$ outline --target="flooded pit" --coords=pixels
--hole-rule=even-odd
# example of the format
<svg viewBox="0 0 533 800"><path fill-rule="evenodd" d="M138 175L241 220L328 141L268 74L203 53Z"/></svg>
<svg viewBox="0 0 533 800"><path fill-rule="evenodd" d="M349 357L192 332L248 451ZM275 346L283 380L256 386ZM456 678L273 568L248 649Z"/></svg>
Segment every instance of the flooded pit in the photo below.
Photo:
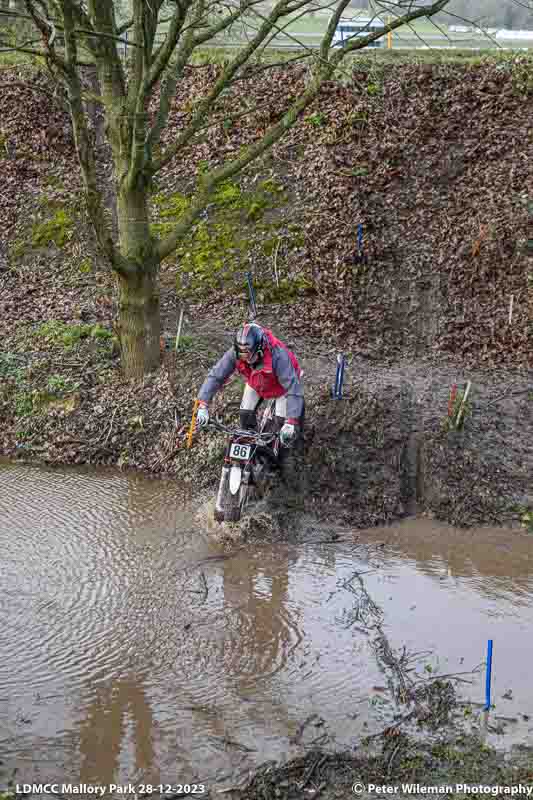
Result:
<svg viewBox="0 0 533 800"><path fill-rule="evenodd" d="M512 719L499 743L532 739L533 697L528 669L532 656L533 557L530 536L516 531L456 531L423 518L397 526L355 534L353 543L259 546L250 543L232 555L223 552L185 503L175 483L108 471L59 471L0 465L0 542L1 554L0 649L0 754L3 782L16 767L22 781L68 780L99 784L141 782L154 784L199 781L224 787L268 759L287 760L314 742L332 748L352 747L365 735L382 730L398 710L390 698L394 677L376 646L376 623L394 652L419 653L412 663L418 674L470 672L485 659L487 638L494 641L493 686L494 714ZM465 699L482 702L485 694L482 669L460 690Z"/></svg>

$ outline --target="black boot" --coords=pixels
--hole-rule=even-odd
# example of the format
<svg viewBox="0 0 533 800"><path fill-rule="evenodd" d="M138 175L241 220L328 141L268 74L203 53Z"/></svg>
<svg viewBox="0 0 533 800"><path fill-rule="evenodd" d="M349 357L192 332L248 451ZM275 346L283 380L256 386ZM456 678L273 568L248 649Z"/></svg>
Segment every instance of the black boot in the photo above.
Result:
<svg viewBox="0 0 533 800"><path fill-rule="evenodd" d="M242 429L247 430L253 431L257 431L257 416L256 411L244 410L240 409L240 425Z"/></svg>

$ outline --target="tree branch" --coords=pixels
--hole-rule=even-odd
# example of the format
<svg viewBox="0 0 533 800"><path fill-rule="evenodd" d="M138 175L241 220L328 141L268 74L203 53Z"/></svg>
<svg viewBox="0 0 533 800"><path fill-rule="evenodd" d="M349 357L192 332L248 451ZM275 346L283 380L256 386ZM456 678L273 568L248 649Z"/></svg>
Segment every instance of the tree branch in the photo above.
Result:
<svg viewBox="0 0 533 800"><path fill-rule="evenodd" d="M301 96L283 116L281 120L270 128L260 141L248 146L239 157L204 176L201 188L193 197L189 210L184 214L174 230L163 240L159 243L157 248L159 256L162 260L175 250L180 240L200 214L207 204L212 193L216 186L239 172L250 163L266 152L294 124L301 113L315 98L318 94L323 81L331 76L334 70L331 65L322 65L307 88Z"/></svg>
<svg viewBox="0 0 533 800"><path fill-rule="evenodd" d="M274 39L279 33L283 33L287 38L298 44L301 49L306 50L315 61L320 60L324 60L324 63L328 63L327 57L325 61L320 54L320 51L317 55L316 49L310 47L299 40L296 36L291 34L286 31L286 27L291 24L292 20L289 20L285 26L281 27L274 23L272 25L273 33L268 43ZM299 2L295 3L291 6L291 13L303 7L309 7L309 0L299 0ZM267 18L254 8L253 11L254 15L263 21ZM284 17L288 12L286 9L283 15Z"/></svg>
<svg viewBox="0 0 533 800"><path fill-rule="evenodd" d="M120 103L124 100L126 80L121 60L117 50L117 41L123 41L117 34L113 3L108 0L88 0L90 29L94 30L92 37L98 40L98 49L95 55L100 84L105 101L112 103L116 101Z"/></svg>
<svg viewBox="0 0 533 800"><path fill-rule="evenodd" d="M128 146L130 150L130 156L126 179L127 185L132 188L145 163L145 135L147 116L145 109L145 97L143 91L144 82L150 56L150 43L147 31L145 27L145 8L143 0L133 0L134 36L134 41L137 47L134 53L133 65L131 70L125 105L126 117L126 125L124 126L128 133Z"/></svg>
<svg viewBox="0 0 533 800"><path fill-rule="evenodd" d="M119 36L123 34L130 29L133 25L133 20L132 18L128 20L128 21L117 27L117 35L120 35Z"/></svg>
<svg viewBox="0 0 533 800"><path fill-rule="evenodd" d="M227 16L222 18L219 22L212 26L202 33L197 35L195 38L195 47L204 43L211 39L229 27L240 18L244 16L246 12L262 2L262 0L247 0L241 4L236 10Z"/></svg>
<svg viewBox="0 0 533 800"><path fill-rule="evenodd" d="M118 35L96 31L92 26L89 17L76 5L73 10L74 15L84 27L77 26L74 30L74 34L81 34L85 40L85 44L93 55L97 55L95 40L102 39L111 39L123 44L128 44L128 46L135 46L134 42L127 42ZM31 15L7 10L0 10L0 17L4 15L14 18L35 21ZM58 31L63 31L64 27L60 20L56 17L50 17L50 22L52 22ZM19 50L24 44L11 49Z"/></svg>
<svg viewBox="0 0 533 800"><path fill-rule="evenodd" d="M341 49L330 55L324 42L331 44L336 27L335 21L331 21L321 44L321 53L331 57L319 59L312 79L307 88L297 101L288 109L279 122L273 125L259 141L246 147L239 157L205 175L202 179L200 187L193 197L190 205L172 232L158 244L158 254L162 260L175 250L180 240L205 208L213 191L219 183L233 176L272 147L296 121L300 115L317 96L324 81L330 78L348 53L361 49L390 31L400 27L417 18L432 16L444 8L451 0L437 0L431 6L412 10L388 24L378 31L345 44ZM219 95L221 90L220 85L224 72L208 97L201 104L189 126L170 149L154 166L154 171L168 162L191 134L196 132L203 117L206 101ZM338 20L347 4L347 0L342 0L335 15ZM230 68L238 61L238 57L231 63Z"/></svg>
<svg viewBox="0 0 533 800"><path fill-rule="evenodd" d="M471 25L479 31L499 49L503 49L502 45L491 35L484 29L475 22L473 21L446 10L444 10L444 14L460 21L465 22Z"/></svg>
<svg viewBox="0 0 533 800"><path fill-rule="evenodd" d="M162 131L167 123L172 99L175 95L177 84L183 73L188 60L195 47L194 30L194 21L202 18L204 4L200 1L193 13L193 19L181 41L176 53L175 63L171 74L167 74L166 79L161 89L160 100L155 120L147 138L147 148L151 157L155 148L159 144ZM149 171L154 174L153 165Z"/></svg>
<svg viewBox="0 0 533 800"><path fill-rule="evenodd" d="M272 25L284 12L285 0L280 0L272 10L270 16L266 18L255 37L253 37L247 46L243 48L225 68L211 90L199 103L189 124L162 156L153 163L151 171L153 175L173 159L182 147L186 146L202 126L202 124L215 102L244 64L249 61L251 56L268 36L272 29Z"/></svg>
<svg viewBox="0 0 533 800"><path fill-rule="evenodd" d="M94 153L91 141L82 99L82 87L80 77L76 67L77 61L77 45L74 27L74 10L72 6L72 0L62 0L65 31L65 81L68 91L71 116L77 152L85 187L88 211L95 230L99 245L111 264L117 272L124 272L125 266L115 247L110 229L105 214L100 192L98 191Z"/></svg>
<svg viewBox="0 0 533 800"><path fill-rule="evenodd" d="M325 36L323 38L320 48L320 55L323 60L328 60L329 51L336 29L344 11L349 4L350 0L343 0L338 5L335 11L332 15L328 24Z"/></svg>
<svg viewBox="0 0 533 800"><path fill-rule="evenodd" d="M171 57L174 51L185 20L190 3L182 1L177 3L175 12L171 20L170 26L163 43L159 50L145 82L144 93L147 95L151 92L154 86L160 78L164 70L168 65Z"/></svg>
<svg viewBox="0 0 533 800"><path fill-rule="evenodd" d="M385 25L380 29L364 37L357 37L352 41L346 42L343 47L335 50L331 57L330 61L337 66L344 59L347 54L364 48L384 35L397 29L417 19L424 17L430 17L438 13L443 10L450 0L438 0L429 6L420 7L408 12Z"/></svg>
<svg viewBox="0 0 533 800"><path fill-rule="evenodd" d="M47 17L43 18L36 10L34 0L25 0L26 8L37 29L41 34L43 45L45 50L46 58L58 68L62 74L65 70L65 60L57 53L54 42L56 31L54 22ZM42 9L44 4L39 3ZM45 5L43 10L47 11Z"/></svg>

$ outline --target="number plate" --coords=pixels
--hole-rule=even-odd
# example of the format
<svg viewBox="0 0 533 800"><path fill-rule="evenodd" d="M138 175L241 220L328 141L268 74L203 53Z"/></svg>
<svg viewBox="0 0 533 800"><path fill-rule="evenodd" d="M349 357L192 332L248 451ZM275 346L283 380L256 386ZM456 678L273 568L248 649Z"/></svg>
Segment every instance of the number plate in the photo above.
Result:
<svg viewBox="0 0 533 800"><path fill-rule="evenodd" d="M250 445L241 444L237 443L233 443L231 446L229 456L233 459L244 460L248 460L250 457L251 449Z"/></svg>

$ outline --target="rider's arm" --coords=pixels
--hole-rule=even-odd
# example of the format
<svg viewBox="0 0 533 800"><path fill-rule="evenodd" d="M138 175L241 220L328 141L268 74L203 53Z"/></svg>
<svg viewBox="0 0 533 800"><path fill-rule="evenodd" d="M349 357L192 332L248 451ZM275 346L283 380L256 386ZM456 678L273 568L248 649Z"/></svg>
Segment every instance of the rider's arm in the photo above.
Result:
<svg viewBox="0 0 533 800"><path fill-rule="evenodd" d="M214 396L228 379L229 379L235 370L236 366L236 357L234 349L232 348L225 352L221 359L212 367L198 394L198 400L202 403L209 404Z"/></svg>
<svg viewBox="0 0 533 800"><path fill-rule="evenodd" d="M274 347L272 353L272 359L273 369L279 382L286 391L287 401L287 422L294 424L298 424L303 411L303 389L295 368L286 349L279 347Z"/></svg>

